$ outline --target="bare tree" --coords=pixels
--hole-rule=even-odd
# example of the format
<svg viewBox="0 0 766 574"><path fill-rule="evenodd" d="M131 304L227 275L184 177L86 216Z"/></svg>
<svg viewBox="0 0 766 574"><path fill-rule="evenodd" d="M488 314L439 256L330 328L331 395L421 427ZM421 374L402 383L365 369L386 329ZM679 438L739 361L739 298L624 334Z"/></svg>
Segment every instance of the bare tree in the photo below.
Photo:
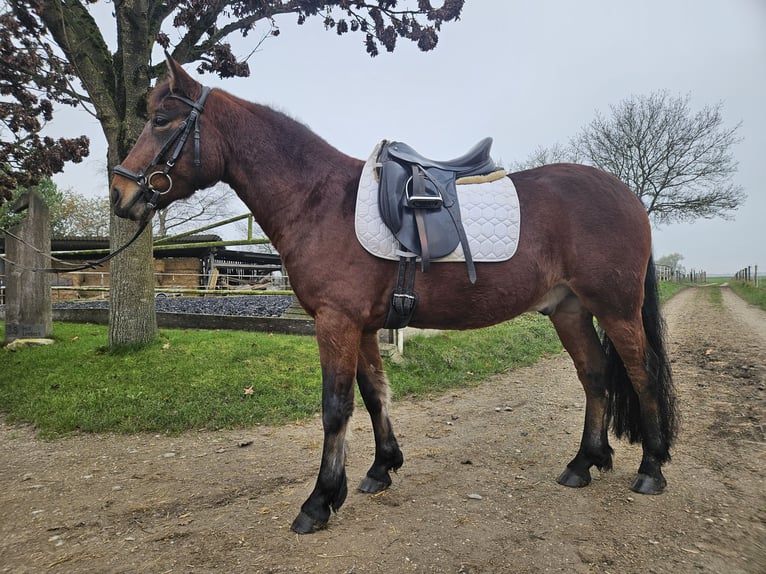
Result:
<svg viewBox="0 0 766 574"><path fill-rule="evenodd" d="M571 147L591 164L615 175L630 186L643 203L653 220L659 223L689 221L700 218L730 217L730 212L737 209L746 197L741 187L731 181L738 168L731 147L742 140L736 135L741 123L729 128L724 125L721 103L693 112L689 105L689 96L671 97L665 90L646 96L634 96L611 108L611 117L605 117L600 114L571 141Z"/></svg>
<svg viewBox="0 0 766 574"><path fill-rule="evenodd" d="M110 204L107 196L94 197L88 197L70 190L65 190L60 204L54 214L52 226L53 235L57 237L73 237L78 236L101 237L108 237L110 225Z"/></svg>
<svg viewBox="0 0 766 574"><path fill-rule="evenodd" d="M212 223L235 215L230 201L233 196L231 191L226 185L218 185L202 194L195 194L184 200L175 202L165 209L159 212L153 221L153 230L156 237L166 237L171 231L175 233Z"/></svg>
<svg viewBox="0 0 766 574"><path fill-rule="evenodd" d="M657 265L664 265L670 268L673 274L679 273L681 274L685 273L685 269L680 263L684 258L682 254L676 253L670 253L672 254L665 255L657 259L656 262Z"/></svg>
<svg viewBox="0 0 766 574"><path fill-rule="evenodd" d="M521 161L513 162L510 167L512 171L520 171L549 164L570 162L577 163L578 161L576 150L568 146L563 145L557 142L550 147L538 146L525 160Z"/></svg>

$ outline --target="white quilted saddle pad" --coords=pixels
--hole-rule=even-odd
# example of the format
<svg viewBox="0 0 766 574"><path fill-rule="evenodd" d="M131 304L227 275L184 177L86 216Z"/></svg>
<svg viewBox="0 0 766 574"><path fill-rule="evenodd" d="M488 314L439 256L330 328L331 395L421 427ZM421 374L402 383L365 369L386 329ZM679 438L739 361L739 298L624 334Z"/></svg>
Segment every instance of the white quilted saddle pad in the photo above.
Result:
<svg viewBox="0 0 766 574"><path fill-rule="evenodd" d="M510 259L517 250L520 227L520 216L518 198L513 182L506 176L488 183L458 183L457 187L461 216L474 262L498 262ZM359 184L356 206L355 228L357 237L362 246L372 255L389 260L398 260L401 253L399 242L381 219L378 204L378 182L375 172L375 165L382 142L374 150L365 164ZM451 262L465 261L462 246L458 245L454 252L433 262Z"/></svg>

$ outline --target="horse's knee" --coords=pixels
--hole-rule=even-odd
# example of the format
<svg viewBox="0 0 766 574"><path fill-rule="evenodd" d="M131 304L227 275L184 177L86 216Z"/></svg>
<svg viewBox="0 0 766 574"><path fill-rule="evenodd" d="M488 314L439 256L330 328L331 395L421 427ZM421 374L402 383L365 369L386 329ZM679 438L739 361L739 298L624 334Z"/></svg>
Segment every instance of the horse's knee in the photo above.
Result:
<svg viewBox="0 0 766 574"><path fill-rule="evenodd" d="M324 432L327 434L336 434L344 431L346 425L353 412L354 407L353 394L350 396L339 396L335 394L323 399L322 419Z"/></svg>

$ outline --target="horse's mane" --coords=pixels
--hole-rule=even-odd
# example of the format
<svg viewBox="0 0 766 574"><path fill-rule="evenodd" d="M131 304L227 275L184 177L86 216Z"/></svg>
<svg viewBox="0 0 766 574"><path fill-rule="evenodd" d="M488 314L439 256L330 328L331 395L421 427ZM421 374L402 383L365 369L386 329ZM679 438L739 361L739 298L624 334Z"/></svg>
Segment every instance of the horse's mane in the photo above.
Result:
<svg viewBox="0 0 766 574"><path fill-rule="evenodd" d="M216 91L231 103L251 114L267 119L279 126L282 131L291 134L293 139L309 140L314 144L321 142L325 145L332 147L308 126L286 113L270 106L249 101L217 87ZM149 111L158 109L166 98L173 93L170 86L170 79L165 79L159 83L151 93L148 100ZM183 94L190 99L196 100L199 94Z"/></svg>

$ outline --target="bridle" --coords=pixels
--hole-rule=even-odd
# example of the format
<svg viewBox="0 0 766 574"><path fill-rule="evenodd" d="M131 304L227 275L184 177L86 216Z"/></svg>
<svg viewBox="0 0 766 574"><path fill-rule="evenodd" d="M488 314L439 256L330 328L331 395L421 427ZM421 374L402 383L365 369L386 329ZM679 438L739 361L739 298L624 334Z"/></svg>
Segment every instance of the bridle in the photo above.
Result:
<svg viewBox="0 0 766 574"><path fill-rule="evenodd" d="M139 185L139 192L135 194L126 209L130 208L142 198L145 202L146 207L142 219L142 223L156 207L158 198L171 190L173 183L169 173L174 166L190 134L194 130L194 161L195 171L201 167L200 144L200 132L199 117L203 111L205 102L211 90L211 87L204 86L200 97L196 102L182 96L172 94L167 97L182 101L191 107L191 111L187 117L175 130L161 148L145 170L140 170L136 173L129 170L121 165L117 165L113 170L114 174L130 179ZM147 176L146 171L161 164L165 155L174 146L173 150L161 170L155 170ZM155 185L163 181L168 185L161 191Z"/></svg>
<svg viewBox="0 0 766 574"><path fill-rule="evenodd" d="M137 230L128 242L99 260L64 269L54 268L37 268L32 271L47 273L71 272L94 268L107 262L130 246L142 234L149 222L152 211L156 208L159 197L170 191L173 183L169 173L178 159L192 131L194 132L194 168L198 171L201 166L199 115L203 112L205 102L211 90L211 87L203 86L201 95L196 102L185 97L172 94L167 97L180 100L192 107L189 115L174 131L145 170L139 170L137 174L119 164L113 169L113 173L132 180L139 185L139 192L135 194L126 209L130 209L139 199L144 199L146 207ZM144 172L162 163L164 157L172 147L173 150L161 169L153 171L147 176ZM4 233L28 245L25 241L6 230L0 229ZM155 186L163 180L168 186L161 191ZM48 256L53 261L70 264L57 258ZM12 265L21 266L2 257ZM34 251L40 251L33 247Z"/></svg>

